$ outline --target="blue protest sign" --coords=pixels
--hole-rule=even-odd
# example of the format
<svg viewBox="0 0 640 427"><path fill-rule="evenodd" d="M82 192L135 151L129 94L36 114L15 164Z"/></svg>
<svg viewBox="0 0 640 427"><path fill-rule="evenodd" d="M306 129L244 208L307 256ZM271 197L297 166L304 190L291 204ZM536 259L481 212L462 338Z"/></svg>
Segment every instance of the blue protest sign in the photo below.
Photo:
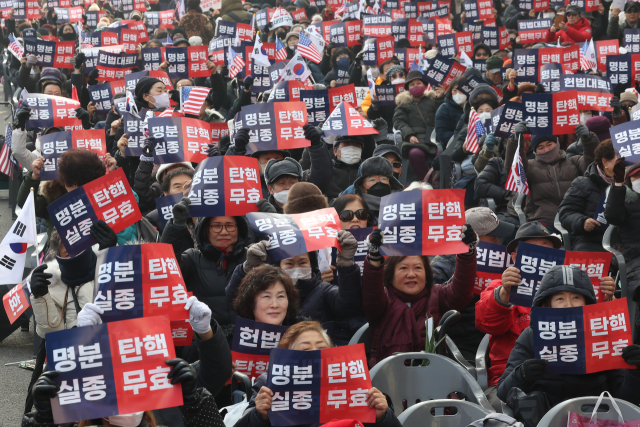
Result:
<svg viewBox="0 0 640 427"><path fill-rule="evenodd" d="M317 125L324 122L330 114L330 107L328 89L322 90L300 90L300 100L305 103L307 110L308 120L310 124Z"/></svg>
<svg viewBox="0 0 640 427"><path fill-rule="evenodd" d="M624 46L628 54L640 53L640 29L632 29L628 28L624 30Z"/></svg>
<svg viewBox="0 0 640 427"><path fill-rule="evenodd" d="M556 265L564 265L565 257L565 251L519 242L517 250L517 255L515 267L519 269L522 280L518 286L511 288L509 303L519 306L526 307L531 307L534 296L540 284L541 279L547 271Z"/></svg>
<svg viewBox="0 0 640 427"><path fill-rule="evenodd" d="M523 120L524 110L523 103L512 101L507 101L504 105L497 124L493 131L494 131L496 137L507 138L513 134L515 125ZM494 116L492 114L492 121L494 120Z"/></svg>
<svg viewBox="0 0 640 427"><path fill-rule="evenodd" d="M538 81L539 62L538 51L537 49L514 49L513 60L514 68L517 72L516 83L526 82L537 83Z"/></svg>
<svg viewBox="0 0 640 427"><path fill-rule="evenodd" d="M620 124L609 129L614 148L619 157L625 157L625 164L629 166L639 162L640 160L640 121L632 121Z"/></svg>
<svg viewBox="0 0 640 427"><path fill-rule="evenodd" d="M524 120L527 121L527 127L532 135L553 135L553 111L552 107L553 103L553 94L540 94L522 93L522 104L524 107Z"/></svg>
<svg viewBox="0 0 640 427"><path fill-rule="evenodd" d="M443 35L438 35L437 38L438 43L440 52L443 57L447 58L451 58L457 54L456 49L456 43L455 34L447 34Z"/></svg>
<svg viewBox="0 0 640 427"><path fill-rule="evenodd" d="M609 81L614 87L619 84L623 84L625 85L631 82L631 55L606 55L606 74Z"/></svg>

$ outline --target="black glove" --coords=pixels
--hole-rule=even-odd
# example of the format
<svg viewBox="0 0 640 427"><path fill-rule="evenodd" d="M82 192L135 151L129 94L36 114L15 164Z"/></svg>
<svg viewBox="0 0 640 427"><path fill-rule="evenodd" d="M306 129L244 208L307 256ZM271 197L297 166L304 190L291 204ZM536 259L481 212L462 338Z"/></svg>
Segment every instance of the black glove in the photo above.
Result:
<svg viewBox="0 0 640 427"><path fill-rule="evenodd" d="M524 134L528 132L527 124L526 121L523 121L515 125L514 130L514 134L516 135L520 134Z"/></svg>
<svg viewBox="0 0 640 427"><path fill-rule="evenodd" d="M244 80L244 88L246 91L250 91L251 86L252 86L255 79L253 76L249 75L250 76L246 76Z"/></svg>
<svg viewBox="0 0 640 427"><path fill-rule="evenodd" d="M88 76L88 85L94 85L98 84L99 70L96 68L90 72Z"/></svg>
<svg viewBox="0 0 640 427"><path fill-rule="evenodd" d="M529 359L522 363L518 368L524 380L531 383L535 382L539 380L543 377L545 368L548 365L549 361L545 360L533 359Z"/></svg>
<svg viewBox="0 0 640 427"><path fill-rule="evenodd" d="M378 135L372 135L376 143L387 139L388 129L388 125L386 121L382 118L378 118L371 121L374 128L378 133Z"/></svg>
<svg viewBox="0 0 640 427"><path fill-rule="evenodd" d="M627 364L634 365L639 368L635 370L631 370L631 372L637 375L640 375L640 345L636 344L632 344L622 349L622 356Z"/></svg>
<svg viewBox="0 0 640 427"><path fill-rule="evenodd" d="M82 107L78 107L80 108L75 109L76 115L76 117L82 121L83 128L86 129L90 129L92 128L90 116L88 112L84 109Z"/></svg>
<svg viewBox="0 0 640 427"><path fill-rule="evenodd" d="M250 128L242 128L236 132L234 140L236 153L239 154L246 152L246 146L249 142L249 136Z"/></svg>
<svg viewBox="0 0 640 427"><path fill-rule="evenodd" d="M479 242L479 237L475 232L470 224L465 224L462 228L462 237L461 239L463 243L467 244L469 248L469 252L472 253L478 244Z"/></svg>
<svg viewBox="0 0 640 427"><path fill-rule="evenodd" d="M117 235L103 220L99 220L92 224L90 228L90 234L96 241L99 245L100 250L107 248L113 247L117 245Z"/></svg>
<svg viewBox="0 0 640 427"><path fill-rule="evenodd" d="M154 153L156 145L155 138L151 137L149 137L144 144L143 148L142 149L142 153L145 157L150 158L154 157Z"/></svg>
<svg viewBox="0 0 640 427"><path fill-rule="evenodd" d="M579 138L585 140L589 137L590 133L590 132L586 125L582 124L580 124L576 126L575 131L575 136Z"/></svg>
<svg viewBox="0 0 640 427"><path fill-rule="evenodd" d="M356 68L361 66L361 62L363 58L365 51L363 48L355 57Z"/></svg>
<svg viewBox="0 0 640 427"><path fill-rule="evenodd" d="M625 158L623 157L618 159L617 159L614 165L613 169L614 177L614 181L617 183L624 183L625 179L626 169Z"/></svg>
<svg viewBox="0 0 640 427"><path fill-rule="evenodd" d="M75 68L77 69L81 69L84 62L85 62L86 58L84 53L78 53L75 58Z"/></svg>
<svg viewBox="0 0 640 427"><path fill-rule="evenodd" d="M31 292L34 297L39 298L44 296L49 292L48 287L50 283L49 279L53 277L53 275L49 273L43 273L47 268L47 264L42 264L34 269L31 276L30 282Z"/></svg>
<svg viewBox="0 0 640 427"><path fill-rule="evenodd" d="M622 107L620 102L620 98L616 96L615 96L611 98L610 102L610 106L614 108L613 113L613 115L618 116L621 114L621 109Z"/></svg>
<svg viewBox="0 0 640 427"><path fill-rule="evenodd" d="M221 154L217 146L213 144L208 144L207 152L207 156L209 157L213 157L220 156Z"/></svg>
<svg viewBox="0 0 640 427"><path fill-rule="evenodd" d="M188 197L183 197L179 203L175 204L172 210L173 214L173 222L176 226L185 227L186 225L186 220L190 211L188 206L192 203Z"/></svg>
<svg viewBox="0 0 640 427"><path fill-rule="evenodd" d="M545 93L545 86L542 84L538 83L535 88L534 93L539 94Z"/></svg>
<svg viewBox="0 0 640 427"><path fill-rule="evenodd" d="M379 248L383 242L383 234L381 229L377 227L371 234L368 238L367 243L369 250L369 256L372 258L379 258L380 256Z"/></svg>
<svg viewBox="0 0 640 427"><path fill-rule="evenodd" d="M312 146L322 145L322 132L316 127L310 124L307 124L303 126L305 138L309 140Z"/></svg>
<svg viewBox="0 0 640 427"><path fill-rule="evenodd" d="M175 103L180 104L180 91L178 90L170 90L169 93L170 99L174 101Z"/></svg>
<svg viewBox="0 0 640 427"><path fill-rule="evenodd" d="M192 405L197 402L197 374L196 369L184 360L178 358L176 359L172 359L165 362L168 366L174 366L167 376L167 378L171 379L171 384L182 383L182 390L184 405Z"/></svg>
<svg viewBox="0 0 640 427"><path fill-rule="evenodd" d="M29 118L31 114L31 110L28 106L24 105L17 112L13 127L15 129L25 130L26 123Z"/></svg>
<svg viewBox="0 0 640 427"><path fill-rule="evenodd" d="M53 416L51 408L51 400L49 399L56 397L59 390L59 388L54 379L60 375L59 371L47 371L40 376L34 385L32 389L33 402L36 412L35 418L38 423L53 423Z"/></svg>
<svg viewBox="0 0 640 427"><path fill-rule="evenodd" d="M267 199L262 199L257 202L258 212L273 213L277 213L277 212L274 206L269 203Z"/></svg>

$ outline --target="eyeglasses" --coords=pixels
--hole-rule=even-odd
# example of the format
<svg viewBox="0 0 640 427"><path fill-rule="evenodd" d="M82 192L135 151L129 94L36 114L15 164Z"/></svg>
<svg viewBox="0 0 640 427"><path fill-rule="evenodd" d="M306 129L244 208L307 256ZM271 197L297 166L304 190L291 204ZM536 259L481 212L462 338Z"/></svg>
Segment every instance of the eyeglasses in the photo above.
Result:
<svg viewBox="0 0 640 427"><path fill-rule="evenodd" d="M391 162L393 168L397 169L402 167L402 164L403 163L395 161L397 162Z"/></svg>
<svg viewBox="0 0 640 427"><path fill-rule="evenodd" d="M224 227L228 232L233 232L237 230L237 225L235 224L211 224L209 228L210 228L211 231L217 232L221 232Z"/></svg>
<svg viewBox="0 0 640 427"><path fill-rule="evenodd" d="M391 80L393 80L401 78L405 78L405 73L401 72L397 72L399 73L395 73L390 76L391 78Z"/></svg>
<svg viewBox="0 0 640 427"><path fill-rule="evenodd" d="M354 216L358 219L361 220L368 220L369 215L368 214L364 209L359 209L355 211L356 212L349 210L344 210L340 212L339 217L342 222L348 222L353 220Z"/></svg>
<svg viewBox="0 0 640 427"><path fill-rule="evenodd" d="M480 51L476 52L475 57L478 58L484 57L488 58L490 54L483 50L483 51L478 50Z"/></svg>
<svg viewBox="0 0 640 427"><path fill-rule="evenodd" d="M389 184L389 178L385 176L381 177L379 179L375 177L370 177L365 179L366 182L369 183L375 184L376 182L380 182L384 183Z"/></svg>

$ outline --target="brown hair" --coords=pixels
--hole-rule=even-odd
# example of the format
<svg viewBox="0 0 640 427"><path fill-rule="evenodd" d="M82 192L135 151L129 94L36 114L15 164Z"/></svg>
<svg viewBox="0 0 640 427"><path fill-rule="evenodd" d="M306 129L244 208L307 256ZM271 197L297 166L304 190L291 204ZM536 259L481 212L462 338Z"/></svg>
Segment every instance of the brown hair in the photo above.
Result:
<svg viewBox="0 0 640 427"><path fill-rule="evenodd" d="M285 349L289 349L301 334L308 331L314 331L323 336L329 347L333 347L333 343L324 330L321 324L316 321L304 321L290 326L279 341L278 348Z"/></svg>
<svg viewBox="0 0 640 427"><path fill-rule="evenodd" d="M384 285L387 287L393 287L393 280L396 266L403 260L408 256L390 256L385 259L384 278ZM420 256L425 270L425 284L428 289L433 285L433 272L429 260L428 256Z"/></svg>
<svg viewBox="0 0 640 427"><path fill-rule="evenodd" d="M147 421L150 427L158 427L154 416L152 412L150 411L145 411L143 416L143 420ZM97 423L101 423L101 419L97 419L95 420L90 420L80 421L78 425L78 427L87 427L97 425L103 425Z"/></svg>
<svg viewBox="0 0 640 427"><path fill-rule="evenodd" d="M610 160L614 159L616 155L611 139L602 140L598 145L595 150L595 161L597 165L601 170L604 174L604 167L602 161L603 159Z"/></svg>
<svg viewBox="0 0 640 427"><path fill-rule="evenodd" d="M283 323L288 324L294 323L299 311L299 292L294 286L292 281L288 275L278 268L266 264L255 268L248 273L242 281L239 287L237 295L233 303L233 307L238 316L246 319L255 320L254 311L258 294L266 290L274 284L278 282L283 283L288 301L287 313Z"/></svg>

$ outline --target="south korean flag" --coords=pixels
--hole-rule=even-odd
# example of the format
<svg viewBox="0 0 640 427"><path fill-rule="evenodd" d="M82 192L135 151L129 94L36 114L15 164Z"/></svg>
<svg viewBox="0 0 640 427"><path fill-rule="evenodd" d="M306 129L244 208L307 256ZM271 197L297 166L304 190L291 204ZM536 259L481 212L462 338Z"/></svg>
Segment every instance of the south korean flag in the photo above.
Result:
<svg viewBox="0 0 640 427"><path fill-rule="evenodd" d="M30 193L17 219L0 244L0 284L14 285L21 282L26 259L26 249L29 244L36 245L35 213L33 191Z"/></svg>

